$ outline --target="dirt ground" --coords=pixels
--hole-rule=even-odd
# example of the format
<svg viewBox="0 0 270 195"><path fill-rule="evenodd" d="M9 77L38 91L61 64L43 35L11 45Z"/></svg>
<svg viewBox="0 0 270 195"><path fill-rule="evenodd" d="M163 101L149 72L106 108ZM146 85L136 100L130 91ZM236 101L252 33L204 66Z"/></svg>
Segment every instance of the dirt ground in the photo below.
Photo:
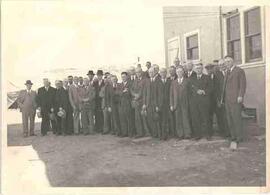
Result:
<svg viewBox="0 0 270 195"><path fill-rule="evenodd" d="M44 167L44 172L38 170L38 174L45 178L49 182L48 186L59 187L83 187L128 186L132 187L139 186L265 186L266 182L266 162L265 141L264 136L251 137L247 142L242 143L237 151L232 151L228 150L229 142L220 138L216 137L211 141L202 140L198 142L192 141L179 141L172 139L165 141L160 141L152 138L147 140L135 141L130 138L121 138L110 135L103 135L55 136L50 132L48 136L41 137L39 130L36 137L22 138L21 125L8 125L8 150L13 162L22 158L29 173L38 169L34 167L36 161L42 163ZM18 174L20 168L13 167L14 176L20 181L24 179L25 170ZM31 149L30 153L36 152L37 156L27 155L26 148ZM27 180L31 180L31 176L28 176ZM32 178L33 182L36 178Z"/></svg>

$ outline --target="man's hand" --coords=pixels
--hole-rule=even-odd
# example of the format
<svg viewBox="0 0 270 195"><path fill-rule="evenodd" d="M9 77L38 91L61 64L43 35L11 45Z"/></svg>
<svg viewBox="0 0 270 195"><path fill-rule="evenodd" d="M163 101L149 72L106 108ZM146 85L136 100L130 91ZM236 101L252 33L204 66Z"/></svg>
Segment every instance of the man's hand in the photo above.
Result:
<svg viewBox="0 0 270 195"><path fill-rule="evenodd" d="M238 104L239 103L242 103L243 101L243 97L239 96L237 99Z"/></svg>
<svg viewBox="0 0 270 195"><path fill-rule="evenodd" d="M142 107L143 110L146 110L146 106L145 103Z"/></svg>
<svg viewBox="0 0 270 195"><path fill-rule="evenodd" d="M159 112L159 108L157 106L156 108L156 112Z"/></svg>
<svg viewBox="0 0 270 195"><path fill-rule="evenodd" d="M174 107L172 105L170 108L171 111L174 111Z"/></svg>
<svg viewBox="0 0 270 195"><path fill-rule="evenodd" d="M111 107L108 107L108 112L112 112L112 111Z"/></svg>
<svg viewBox="0 0 270 195"><path fill-rule="evenodd" d="M50 112L54 112L54 109L53 108L49 109L52 111Z"/></svg>
<svg viewBox="0 0 270 195"><path fill-rule="evenodd" d="M201 95L205 95L205 91L200 89L198 91L197 89L197 94Z"/></svg>

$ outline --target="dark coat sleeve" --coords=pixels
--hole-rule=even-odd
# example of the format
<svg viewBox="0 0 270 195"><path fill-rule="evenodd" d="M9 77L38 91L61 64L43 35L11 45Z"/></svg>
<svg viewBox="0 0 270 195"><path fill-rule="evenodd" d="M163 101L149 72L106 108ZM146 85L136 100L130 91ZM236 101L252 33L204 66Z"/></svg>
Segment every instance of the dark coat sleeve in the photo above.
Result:
<svg viewBox="0 0 270 195"><path fill-rule="evenodd" d="M239 95L240 97L244 97L246 90L246 78L245 73L243 69L240 69L239 72L239 78L238 76L239 82Z"/></svg>

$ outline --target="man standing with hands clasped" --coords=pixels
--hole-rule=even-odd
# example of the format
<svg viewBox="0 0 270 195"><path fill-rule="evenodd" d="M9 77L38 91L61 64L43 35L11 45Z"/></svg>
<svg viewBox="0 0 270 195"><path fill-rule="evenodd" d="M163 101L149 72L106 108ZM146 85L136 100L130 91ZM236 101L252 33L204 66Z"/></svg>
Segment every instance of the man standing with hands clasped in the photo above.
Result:
<svg viewBox="0 0 270 195"><path fill-rule="evenodd" d="M243 134L242 119L241 112L242 112L244 96L246 91L246 78L244 70L240 68L235 65L233 59L229 56L227 56L223 59L225 60L225 64L228 68L227 75L225 91L225 105L228 124L231 134L231 149L237 149L237 144L242 141L243 141Z"/></svg>

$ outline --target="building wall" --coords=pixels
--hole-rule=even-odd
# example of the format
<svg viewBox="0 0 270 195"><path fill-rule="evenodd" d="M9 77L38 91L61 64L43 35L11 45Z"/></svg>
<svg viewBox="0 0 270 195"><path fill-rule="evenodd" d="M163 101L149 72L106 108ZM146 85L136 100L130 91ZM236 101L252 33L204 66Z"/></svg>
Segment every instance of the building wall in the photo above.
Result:
<svg viewBox="0 0 270 195"><path fill-rule="evenodd" d="M180 50L179 57L180 61L186 61L185 54L185 34L194 31L198 30L199 34L200 50L200 58L203 63L209 63L216 59L220 58L226 54L225 35L226 26L224 24L225 20L224 17L220 17L220 7L163 7L164 25L165 56L166 66L173 65L168 63L168 40L169 40L175 37L179 37L179 44ZM247 81L247 88L244 105L249 108L256 108L259 127L265 127L266 122L265 113L265 56L264 57L263 61L255 63L249 64L244 63L239 66L245 70ZM248 8L237 6L231 7L226 7L221 7L221 13L225 13L236 9L237 8L243 17L243 11ZM265 32L265 17L262 12L262 31ZM265 55L265 46L263 45L263 54ZM262 38L263 43L266 41L264 35ZM262 6L261 11L265 10Z"/></svg>
<svg viewBox="0 0 270 195"><path fill-rule="evenodd" d="M164 32L165 50L166 66L173 65L168 63L168 40L174 37L179 36L180 40L180 61L186 61L185 56L184 35L187 33L198 30L199 31L200 53L200 57L203 63L210 63L215 59L219 59L221 56L221 49L219 17L219 7L163 7L164 19Z"/></svg>

